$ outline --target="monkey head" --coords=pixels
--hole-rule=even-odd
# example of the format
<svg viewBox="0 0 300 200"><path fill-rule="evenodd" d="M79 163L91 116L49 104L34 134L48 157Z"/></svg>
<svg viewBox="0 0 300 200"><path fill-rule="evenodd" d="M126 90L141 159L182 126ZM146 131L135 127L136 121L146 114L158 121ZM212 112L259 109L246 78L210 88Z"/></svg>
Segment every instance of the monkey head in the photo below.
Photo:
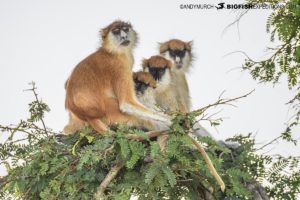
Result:
<svg viewBox="0 0 300 200"><path fill-rule="evenodd" d="M148 59L144 59L142 64L143 70L144 71L150 73L153 78L157 83L157 90L158 90L169 87L169 86L171 83L171 71L172 65L171 61L170 61L165 58L161 56L153 56Z"/></svg>
<svg viewBox="0 0 300 200"><path fill-rule="evenodd" d="M153 78L151 74L147 72L140 71L138 72L134 72L133 74L133 78L135 85L135 90L137 95L143 95L148 90L152 90L156 88L156 82Z"/></svg>
<svg viewBox="0 0 300 200"><path fill-rule="evenodd" d="M137 34L133 29L130 23L125 22L117 20L101 30L101 35L103 43L103 47L109 51L115 53L121 53L125 51L131 50L136 44L137 40Z"/></svg>
<svg viewBox="0 0 300 200"><path fill-rule="evenodd" d="M177 39L173 39L163 43L160 43L159 49L161 55L170 60L173 62L174 67L172 70L175 72L181 72L185 73L188 69L191 63L193 57L191 52L192 48L192 42L185 42Z"/></svg>

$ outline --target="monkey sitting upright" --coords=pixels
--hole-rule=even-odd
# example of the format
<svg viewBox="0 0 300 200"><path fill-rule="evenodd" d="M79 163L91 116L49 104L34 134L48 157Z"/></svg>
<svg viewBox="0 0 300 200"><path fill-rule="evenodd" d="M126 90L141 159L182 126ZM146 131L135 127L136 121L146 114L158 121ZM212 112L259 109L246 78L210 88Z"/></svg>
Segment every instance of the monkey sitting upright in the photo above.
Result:
<svg viewBox="0 0 300 200"><path fill-rule="evenodd" d="M158 110L156 106L155 96L154 94L156 86L156 82L153 78L150 73L141 71L139 71L133 73L133 78L135 85L135 92L138 99L141 103L152 110Z"/></svg>
<svg viewBox="0 0 300 200"><path fill-rule="evenodd" d="M92 126L97 132L101 133L107 129L107 125L118 123L125 123L129 125L136 126L148 124L145 128L152 129L157 122L162 122L167 126L171 124L170 119L165 115L153 112L137 101L134 89L134 85L132 77L133 56L132 51L136 43L137 38L136 33L130 24L120 21L115 21L101 31L102 41L102 46L98 50L87 57L77 65L71 74L66 85L66 99L65 104L67 109L78 118Z"/></svg>
<svg viewBox="0 0 300 200"><path fill-rule="evenodd" d="M190 96L188 84L186 78L186 74L190 67L193 58L192 51L192 42L185 42L177 39L173 39L166 42L160 44L159 50L160 54L173 63L173 67L171 69L173 73L172 81L175 86L176 94L180 112L189 112L191 108Z"/></svg>
<svg viewBox="0 0 300 200"><path fill-rule="evenodd" d="M171 61L173 65L171 69L173 87L176 91L176 96L177 102L179 109L179 111L184 112L190 112L191 106L190 96L188 84L186 78L186 74L189 70L193 59L192 48L192 41L188 42L185 42L181 40L175 39L170 40L160 44L159 49L160 54ZM194 135L201 136L208 136L214 138L205 128L198 123L193 127L199 130ZM219 140L219 143L233 149L239 146L236 142L230 142Z"/></svg>
<svg viewBox="0 0 300 200"><path fill-rule="evenodd" d="M176 88L181 86L175 85L176 81L174 78L174 74L172 70L174 66L170 61L165 58L161 56L153 56L148 59L144 59L142 65L144 71L150 73L156 81L156 87L154 91L155 101L154 105L156 105L168 112L176 112L180 111L180 102L176 92ZM198 129L195 135L200 136L208 136L212 137L212 135L203 127L198 123L196 123L194 128ZM148 94L148 99L150 98Z"/></svg>
<svg viewBox="0 0 300 200"><path fill-rule="evenodd" d="M168 60L161 56L157 55L158 56L153 56L148 59L144 59L142 65L143 71L150 73L153 78L156 82L156 86L157 86L154 92L155 100L157 105L162 109L168 112L174 112L179 111L179 107L176 96L176 91L173 83L172 82L172 78L173 74L171 70L172 66L173 67L172 63Z"/></svg>

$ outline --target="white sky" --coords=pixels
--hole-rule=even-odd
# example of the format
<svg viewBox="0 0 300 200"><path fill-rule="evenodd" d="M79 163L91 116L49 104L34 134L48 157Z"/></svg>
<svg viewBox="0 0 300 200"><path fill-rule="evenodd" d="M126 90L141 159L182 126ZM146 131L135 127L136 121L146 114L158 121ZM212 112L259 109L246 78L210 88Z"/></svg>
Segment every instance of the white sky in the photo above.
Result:
<svg viewBox="0 0 300 200"><path fill-rule="evenodd" d="M223 35L222 30L235 19L236 13L223 10L180 10L179 5L186 2L193 3L217 3L221 1L187 0L144 1L136 0L119 1L113 0L108 1L90 0L86 1L72 0L61 1L57 0L0 0L0 89L1 93L0 104L0 125L15 123L28 116L27 107L33 99L32 93L22 91L30 87L26 84L34 80L37 84L39 96L50 106L51 112L46 115L46 125L56 130L62 130L68 119L67 113L64 108L64 100L65 96L64 83L74 66L97 48L100 44L98 31L116 19L120 19L131 22L139 35L139 43L135 51L135 70L140 68L141 59L158 53L157 48L157 42L162 42L174 38L194 41L194 48L195 60L191 71L188 77L194 108L199 108L215 101L222 91L226 90L225 97L235 97L246 93L253 89L257 89L251 96L236 103L238 108L224 107L219 115L227 118L218 128L218 132L207 124L203 124L216 137L222 139L238 133L255 133L259 143L264 143L278 136L285 127L284 123L289 119L288 107L284 104L292 97L292 93L288 91L284 79L283 84L277 86L258 84L250 76L247 72L243 72L239 69L231 70L242 65L244 58L240 53L224 57L228 53L239 50L245 51L248 55L255 59L260 59L266 56L266 46L272 46L266 33L266 19L271 10L258 10L252 11L243 17L240 23L240 39L236 27L232 27ZM299 147L284 143L280 143L272 148L271 154L280 153L287 155L300 155ZM295 134L295 138L300 138L299 128ZM216 108L212 113L221 110ZM0 175L4 172L0 168ZM238 3L243 1L230 1Z"/></svg>

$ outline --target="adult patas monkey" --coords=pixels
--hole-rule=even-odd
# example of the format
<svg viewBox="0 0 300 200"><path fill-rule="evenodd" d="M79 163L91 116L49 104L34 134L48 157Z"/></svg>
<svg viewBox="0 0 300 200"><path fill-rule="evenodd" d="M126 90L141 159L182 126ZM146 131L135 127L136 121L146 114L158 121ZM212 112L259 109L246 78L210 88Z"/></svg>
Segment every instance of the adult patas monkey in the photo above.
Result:
<svg viewBox="0 0 300 200"><path fill-rule="evenodd" d="M160 55L164 56L164 57L172 62L173 66L171 69L172 78L171 81L173 84L173 88L175 89L176 93L177 104L179 108L179 111L184 112L189 112L191 108L190 96L188 84L186 79L186 75L191 65L193 59L192 48L192 42L185 42L181 40L175 39L170 40L163 43L160 43L159 47ZM196 123L194 128L199 129L194 135L203 136L208 136L213 137L205 128L198 123ZM230 142L219 140L219 143L231 148L236 148L240 145L234 142Z"/></svg>
<svg viewBox="0 0 300 200"><path fill-rule="evenodd" d="M102 41L102 46L95 52L87 57L76 66L68 80L66 86L66 99L65 104L67 109L79 119L86 122L90 125L97 131L101 133L107 129L107 125L118 123L125 123L129 125L136 126L148 124L146 128L151 129L155 123L163 122L166 126L171 124L170 119L161 114L151 111L137 101L134 90L134 85L132 77L133 56L132 51L136 43L137 37L135 32L130 24L122 21L115 21L101 31ZM150 120L147 124L143 122Z"/></svg>
<svg viewBox="0 0 300 200"><path fill-rule="evenodd" d="M189 112L191 108L189 89L185 74L187 73L191 64L193 56L191 50L192 52L192 42L185 42L177 39L173 39L166 42L160 44L159 48L160 54L172 62L174 67L171 69L173 73L172 81L175 86L178 105L181 112Z"/></svg>

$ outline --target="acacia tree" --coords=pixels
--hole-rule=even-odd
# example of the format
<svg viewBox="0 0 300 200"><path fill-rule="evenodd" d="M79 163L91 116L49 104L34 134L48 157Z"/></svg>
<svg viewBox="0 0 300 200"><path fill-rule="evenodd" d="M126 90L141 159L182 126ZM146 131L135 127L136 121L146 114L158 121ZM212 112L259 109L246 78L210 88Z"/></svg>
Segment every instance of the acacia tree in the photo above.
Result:
<svg viewBox="0 0 300 200"><path fill-rule="evenodd" d="M275 199L296 199L300 189L300 172L298 167L299 157L290 157L262 155L258 153L254 138L249 134L236 136L230 140L239 142L240 146L233 150L223 146L208 137L197 138L197 143L204 145L213 165L225 183L226 188L223 192L207 166L205 159L195 146L195 140L187 135L193 131L193 125L198 120L209 120L214 127L223 121L208 114L210 110L218 106L231 104L240 98L226 99L220 97L216 102L195 111L185 114L174 114L172 124L167 133L168 138L162 151L155 137L162 133L149 134L137 129L123 126L114 127L103 137L90 128L86 128L68 136L55 133L47 127L43 119L46 112L50 110L46 104L39 99L34 83L30 89L34 95L34 101L29 104L29 117L16 125L6 126L0 126L0 130L10 135L5 142L0 144L0 152L1 164L6 166L8 175L0 179L0 198L7 199L129 199L131 195L137 195L141 199L207 199L268 199L268 196ZM274 53L269 59L262 61L255 61L248 57L243 66L257 80L276 84L282 76L286 76L291 90L296 88L297 94L289 102L295 109L295 115L285 131L278 137L258 149L263 148L276 140L283 139L296 144L296 140L291 137L292 128L299 125L300 101L299 65L300 59L299 37L300 31L300 1L292 0L287 2L279 1L247 1L251 3L282 3L287 6L279 10L275 10L268 19L267 26L273 40L277 37L282 43L278 48L272 49ZM16 135L21 132L23 136L20 140Z"/></svg>
<svg viewBox="0 0 300 200"><path fill-rule="evenodd" d="M296 93L294 97L287 103L292 105L292 107L295 111L295 114L286 129L279 138L296 143L296 141L292 139L291 134L292 128L299 125L300 107L300 30L300 2L297 0L291 0L287 1L279 0L274 1L272 0L250 0L249 3L267 3L275 5L281 3L285 8L275 10L268 18L266 28L267 26L267 32L270 33L270 41L278 40L280 44L278 47L268 49L273 53L270 57L264 60L256 61L247 56L242 69L249 71L253 78L261 82L269 82L274 84L278 84L279 80L287 79L288 88Z"/></svg>
<svg viewBox="0 0 300 200"><path fill-rule="evenodd" d="M300 107L300 0L294 0L284 1L282 0L249 0L248 3L256 4L265 3L273 5L280 4L285 6L283 8L275 10L268 18L266 25L267 31L270 35L270 42L278 41L280 45L274 48L267 49L272 53L270 57L264 60L256 61L247 56L242 69L249 71L252 77L260 82L267 83L278 84L280 80L287 80L288 89L295 92L295 96L287 102L294 109L294 114L288 122L286 129L277 137L266 144L262 148L275 142L282 139L297 145L297 140L293 139L292 135L294 127L299 127ZM271 187L266 187L271 197L278 198L276 192L280 191L280 192L296 188L295 192L299 194L300 192L299 185L300 179L300 171L288 169L289 173L293 176L286 178L286 173L274 173L269 175L273 177L270 181ZM284 196L287 200L295 197L290 194ZM296 162L295 163L299 162L299 157L289 157ZM275 159L280 161L283 157L279 156ZM286 168L286 167L283 161L281 168Z"/></svg>

